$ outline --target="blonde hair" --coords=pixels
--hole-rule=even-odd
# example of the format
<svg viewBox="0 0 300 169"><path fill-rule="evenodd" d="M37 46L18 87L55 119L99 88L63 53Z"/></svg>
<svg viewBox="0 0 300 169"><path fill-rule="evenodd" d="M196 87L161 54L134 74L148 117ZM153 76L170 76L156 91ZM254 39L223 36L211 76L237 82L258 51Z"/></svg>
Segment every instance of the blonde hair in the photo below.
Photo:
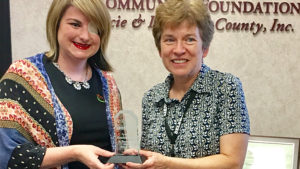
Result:
<svg viewBox="0 0 300 169"><path fill-rule="evenodd" d="M46 24L46 30L47 38L49 43L50 49L46 54L48 58L54 61L57 61L58 57L59 50L59 46L57 36L59 25L62 17L69 6L73 6L79 9L92 23L96 25L101 41L100 48L97 53L87 61L92 64L103 70L111 71L113 69L104 57L108 43L109 38L111 30L111 18L108 10L102 0L53 0L48 13Z"/></svg>
<svg viewBox="0 0 300 169"><path fill-rule="evenodd" d="M213 37L214 31L214 24L211 18L207 8L202 0L166 0L165 2L159 5L156 9L156 13L152 31L156 46L159 51L161 50L160 45L160 41L163 30L165 25L169 24L173 27L179 25L184 21L188 21L192 25L196 25L199 29L201 38L203 42L203 48L206 49L208 48Z"/></svg>

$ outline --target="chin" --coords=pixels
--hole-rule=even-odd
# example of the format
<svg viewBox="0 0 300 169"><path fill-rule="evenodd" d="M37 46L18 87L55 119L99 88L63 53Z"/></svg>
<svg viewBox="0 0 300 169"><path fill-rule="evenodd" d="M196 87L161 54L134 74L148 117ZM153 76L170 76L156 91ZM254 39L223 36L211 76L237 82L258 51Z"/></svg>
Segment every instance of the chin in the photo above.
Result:
<svg viewBox="0 0 300 169"><path fill-rule="evenodd" d="M73 55L75 57L79 59L87 59L92 56L90 53L82 52L78 53L77 53Z"/></svg>
<svg viewBox="0 0 300 169"><path fill-rule="evenodd" d="M174 73L170 73L175 77L184 77L188 76L188 73L180 73L176 72L178 73L175 72Z"/></svg>
<svg viewBox="0 0 300 169"><path fill-rule="evenodd" d="M185 72L187 71L183 72L184 71L178 72L179 71L175 72L175 71L172 73L174 77L177 76L175 77L183 78L190 77L194 77L198 75L198 71L197 73L192 72L194 73L190 72Z"/></svg>

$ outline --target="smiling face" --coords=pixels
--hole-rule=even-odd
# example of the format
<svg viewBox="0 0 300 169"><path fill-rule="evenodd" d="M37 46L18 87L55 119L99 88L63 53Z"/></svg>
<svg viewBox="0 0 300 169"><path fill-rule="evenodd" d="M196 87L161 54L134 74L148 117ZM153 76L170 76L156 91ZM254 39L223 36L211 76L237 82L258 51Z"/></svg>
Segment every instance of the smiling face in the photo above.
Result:
<svg viewBox="0 0 300 169"><path fill-rule="evenodd" d="M100 38L97 33L97 29L79 9L73 6L69 6L61 19L58 31L59 54L59 58L62 57L66 60L70 59L81 60L86 60L97 52L100 46Z"/></svg>
<svg viewBox="0 0 300 169"><path fill-rule="evenodd" d="M164 26L162 33L160 42L161 46L160 55L164 65L169 72L173 74L174 78L195 79L197 76L201 68L203 59L206 55L206 51L203 50L202 45L202 41L198 27L195 25L190 25L187 21L183 21L180 25L172 27L168 24Z"/></svg>

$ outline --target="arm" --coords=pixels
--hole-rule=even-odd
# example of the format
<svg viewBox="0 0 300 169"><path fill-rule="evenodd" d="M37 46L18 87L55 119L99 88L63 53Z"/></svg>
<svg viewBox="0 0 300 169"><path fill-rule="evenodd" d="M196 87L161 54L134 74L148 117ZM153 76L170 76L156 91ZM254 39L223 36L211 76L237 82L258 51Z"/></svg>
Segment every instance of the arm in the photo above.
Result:
<svg viewBox="0 0 300 169"><path fill-rule="evenodd" d="M41 168L50 168L58 166L74 161L79 161L83 163L90 168L109 169L111 169L115 166L112 164L102 164L98 158L98 156L111 157L114 153L104 150L95 146L89 145L74 145L70 146L62 147L49 148L47 149L42 163Z"/></svg>
<svg viewBox="0 0 300 169"><path fill-rule="evenodd" d="M158 153L147 151L140 150L140 155L146 156L147 160L142 164L137 164L128 162L126 168L144 168L175 169L183 169L181 168L190 169L242 169L244 161L248 143L248 134L243 134L235 133L221 136L220 145L220 154L199 158L193 159L189 159L172 157L168 157Z"/></svg>
<svg viewBox="0 0 300 169"><path fill-rule="evenodd" d="M26 138L21 135L17 130L9 128L4 128L0 128L0 160L1 158L0 167L2 169L10 167L8 165L8 164L11 158L13 152L16 146L22 144L28 144L29 142ZM1 121L0 120L0 125L1 127L3 126L3 122Z"/></svg>
<svg viewBox="0 0 300 169"><path fill-rule="evenodd" d="M35 169L40 168L50 168L57 167L72 161L80 161L89 167L103 169L113 168L114 164L103 164L99 161L98 156L102 156L109 157L115 153L110 152L94 146L88 145L78 145L62 147L48 148L43 147L30 142L17 131L18 130L7 128L0 128L0 155L1 159L0 168L25 168L26 166L30 166ZM22 156L19 155L22 154Z"/></svg>
<svg viewBox="0 0 300 169"><path fill-rule="evenodd" d="M158 153L146 151L140 151L141 154L147 157L147 159L143 165L128 163L126 167L131 168L170 168L174 169L179 168L196 168L203 169L207 168L212 169L216 168L220 169L224 168L237 169L243 167L244 159L246 154L248 142L248 135L250 132L250 126L248 114L244 98L241 82L236 78L232 76L226 76L226 82L222 86L222 90L219 91L222 96L218 103L219 109L218 115L217 119L221 119L219 125L221 129L220 134L220 154L197 158L193 159L175 158L164 156ZM143 123L143 132L148 130ZM150 119L145 119L143 118L143 122L146 122ZM150 110L146 112L152 112ZM147 134L142 137L146 137Z"/></svg>

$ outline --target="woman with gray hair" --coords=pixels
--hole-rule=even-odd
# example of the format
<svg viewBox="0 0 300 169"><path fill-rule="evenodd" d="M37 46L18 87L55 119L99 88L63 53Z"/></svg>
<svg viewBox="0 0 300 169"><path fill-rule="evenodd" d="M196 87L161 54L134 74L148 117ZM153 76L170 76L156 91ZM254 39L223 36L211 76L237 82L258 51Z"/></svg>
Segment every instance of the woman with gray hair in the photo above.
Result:
<svg viewBox="0 0 300 169"><path fill-rule="evenodd" d="M32 168L72 168L81 169L86 168L109 169L113 168L114 164L105 164L107 158L112 156L115 148L115 137L112 120L114 116L121 108L121 101L119 91L111 74L112 68L104 57L111 29L111 21L109 13L102 0L53 0L48 13L47 22L47 37L50 47L50 51L20 60L12 64L0 82L0 168L19 169Z"/></svg>
<svg viewBox="0 0 300 169"><path fill-rule="evenodd" d="M203 63L203 59L207 56L210 43L213 37L214 30L214 26L207 9L202 0L168 0L157 6L153 29L154 40L160 56L165 67L170 73L164 82L156 85L144 94L142 105L142 128L141 149L139 153L147 159L143 164L137 164L129 162L123 168L156 168L187 169L197 168L200 169L241 169L245 158L250 130L249 119L241 83L238 78L228 73L224 73L211 69Z"/></svg>

